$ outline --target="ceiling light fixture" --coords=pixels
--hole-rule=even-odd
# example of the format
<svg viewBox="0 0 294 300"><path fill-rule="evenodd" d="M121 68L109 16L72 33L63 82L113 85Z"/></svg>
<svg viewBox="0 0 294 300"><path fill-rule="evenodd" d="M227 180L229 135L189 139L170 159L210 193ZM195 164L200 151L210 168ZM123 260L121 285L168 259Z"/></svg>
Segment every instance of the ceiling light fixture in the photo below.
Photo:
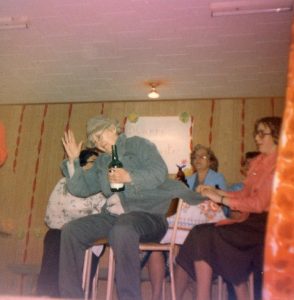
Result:
<svg viewBox="0 0 294 300"><path fill-rule="evenodd" d="M262 1L258 0L254 0L252 1L231 1L211 3L210 5L211 15L212 17L225 16L241 15L263 13L273 13L288 12L293 10L293 2L290 0L266 0Z"/></svg>
<svg viewBox="0 0 294 300"><path fill-rule="evenodd" d="M28 17L24 16L13 17L11 16L9 17L0 17L0 30L19 29L28 29L30 24L29 21Z"/></svg>
<svg viewBox="0 0 294 300"><path fill-rule="evenodd" d="M156 85L154 84L150 84L151 86L151 90L148 94L148 97L151 99L158 99L160 96L156 89Z"/></svg>

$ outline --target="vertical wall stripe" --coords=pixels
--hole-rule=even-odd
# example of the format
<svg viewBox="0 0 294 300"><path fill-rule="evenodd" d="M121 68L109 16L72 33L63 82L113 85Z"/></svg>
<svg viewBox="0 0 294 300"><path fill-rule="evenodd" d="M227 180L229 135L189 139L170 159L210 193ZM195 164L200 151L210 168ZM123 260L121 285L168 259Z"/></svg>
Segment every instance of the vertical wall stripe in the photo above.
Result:
<svg viewBox="0 0 294 300"><path fill-rule="evenodd" d="M245 99L242 99L241 106L241 136L240 153L241 153L240 158L240 166L241 166L244 155L245 147L244 141L245 139ZM241 173L241 168L240 171Z"/></svg>
<svg viewBox="0 0 294 300"><path fill-rule="evenodd" d="M123 131L121 132L125 132L125 128L127 120L127 117L124 117L123 122L123 126L121 130Z"/></svg>
<svg viewBox="0 0 294 300"><path fill-rule="evenodd" d="M273 98L271 98L271 104L272 116L275 116L275 99Z"/></svg>
<svg viewBox="0 0 294 300"><path fill-rule="evenodd" d="M17 164L17 160L19 147L21 137L22 127L23 120L25 108L26 108L26 105L23 105L22 107L20 116L19 121L18 131L17 135L16 146L14 154L13 169L13 173L15 173Z"/></svg>
<svg viewBox="0 0 294 300"><path fill-rule="evenodd" d="M212 99L211 104L211 114L209 124L209 139L208 137L209 141L208 141L209 143L209 148L211 145L212 139L212 135L213 119L214 115L215 101L216 100Z"/></svg>
<svg viewBox="0 0 294 300"><path fill-rule="evenodd" d="M41 124L40 131L40 135L39 142L37 148L37 157L35 167L35 172L32 187L32 193L29 210L29 214L27 222L26 234L25 239L25 245L22 260L23 263L26 263L28 255L28 248L30 240L30 235L32 219L32 215L34 206L35 198L35 192L37 184L37 178L38 174L39 166L40 153L42 149L42 142L45 125L45 120L47 112L48 107L47 103L44 107L42 123Z"/></svg>
<svg viewBox="0 0 294 300"><path fill-rule="evenodd" d="M191 120L190 133L190 149L192 153L193 147L193 132L194 122L194 118L195 117L191 116Z"/></svg>
<svg viewBox="0 0 294 300"><path fill-rule="evenodd" d="M65 129L66 133L68 131L70 123L72 113L72 109L73 105L74 104L70 103L68 109L68 114L67 121Z"/></svg>
<svg viewBox="0 0 294 300"><path fill-rule="evenodd" d="M65 132L67 132L70 127L70 123L72 112L73 105L71 102L68 107L68 111L67 120L65 128ZM66 154L65 150L63 154L63 159L65 159L66 155Z"/></svg>
<svg viewBox="0 0 294 300"><path fill-rule="evenodd" d="M104 113L104 103L102 103L100 114L103 115Z"/></svg>

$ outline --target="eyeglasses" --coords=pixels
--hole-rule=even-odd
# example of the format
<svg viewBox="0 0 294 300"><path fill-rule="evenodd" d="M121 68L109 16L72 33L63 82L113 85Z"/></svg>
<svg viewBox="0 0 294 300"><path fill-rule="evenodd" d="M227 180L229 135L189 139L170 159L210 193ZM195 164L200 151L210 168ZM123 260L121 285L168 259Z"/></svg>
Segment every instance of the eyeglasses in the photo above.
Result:
<svg viewBox="0 0 294 300"><path fill-rule="evenodd" d="M258 130L257 132L256 130L253 134L254 137L258 136L258 137L262 139L267 135L272 135L272 133L267 133L262 130Z"/></svg>
<svg viewBox="0 0 294 300"><path fill-rule="evenodd" d="M195 160L200 159L206 159L204 160L208 159L208 156L207 155L195 155L193 159Z"/></svg>

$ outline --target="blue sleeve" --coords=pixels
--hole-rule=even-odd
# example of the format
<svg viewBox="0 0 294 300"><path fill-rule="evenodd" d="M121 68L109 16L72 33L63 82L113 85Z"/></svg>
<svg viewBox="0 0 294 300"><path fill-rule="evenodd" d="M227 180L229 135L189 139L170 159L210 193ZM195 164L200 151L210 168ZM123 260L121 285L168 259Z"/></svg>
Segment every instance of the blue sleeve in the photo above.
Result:
<svg viewBox="0 0 294 300"><path fill-rule="evenodd" d="M97 164L98 158L95 162L94 166L89 170L85 172L80 166L79 161L77 158L74 162L74 169L75 171L72 177L70 177L68 172L67 165L67 160L63 160L61 167L63 173L66 178L66 182L67 188L70 193L78 197L84 197L82 198L88 197L101 191L100 181L98 169L94 167Z"/></svg>
<svg viewBox="0 0 294 300"><path fill-rule="evenodd" d="M229 185L228 191L238 191L243 189L244 185L241 181L240 183L236 183L231 185L230 187Z"/></svg>
<svg viewBox="0 0 294 300"><path fill-rule="evenodd" d="M223 174L209 170L209 172L206 177L205 180L204 184L215 187L217 185L222 190L227 190L227 184Z"/></svg>
<svg viewBox="0 0 294 300"><path fill-rule="evenodd" d="M219 183L215 183L218 184L218 185L221 190L225 190L226 191L228 187L227 188L227 184L223 174L219 173L216 173L219 175L217 181Z"/></svg>

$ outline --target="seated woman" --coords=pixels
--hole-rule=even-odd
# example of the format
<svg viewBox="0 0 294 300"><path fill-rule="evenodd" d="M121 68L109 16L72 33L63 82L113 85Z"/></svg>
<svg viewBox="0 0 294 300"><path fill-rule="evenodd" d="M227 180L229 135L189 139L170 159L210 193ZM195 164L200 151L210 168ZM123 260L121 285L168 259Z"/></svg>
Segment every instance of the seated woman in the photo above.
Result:
<svg viewBox="0 0 294 300"><path fill-rule="evenodd" d="M100 213L102 207L106 201L106 199L101 192L86 198L79 198L72 195L67 191L66 184L66 178L61 178L50 195L46 211L45 222L49 228L44 238L44 247L41 268L37 284L37 295L44 295L54 297L59 297L58 281L59 265L59 253L60 245L61 227L70 221L87 215ZM80 156L79 155L80 164L85 170L90 169L98 155L96 151L89 149L81 151Z"/></svg>
<svg viewBox="0 0 294 300"><path fill-rule="evenodd" d="M221 221L216 224L203 224L195 227L191 230L176 259L177 265L176 270L177 298L181 299L186 287L188 275L197 280L196 296L198 300L210 299L210 294L212 274L214 272L233 284L238 300L248 299L247 279L251 271L262 266L262 261L267 214L270 205L277 154L277 147L281 123L281 119L277 117L265 117L256 121L254 129L254 136L256 144L261 154L251 163L250 168L244 183L244 187L241 191L231 192L220 191L207 186L199 186L197 190L216 203L225 204L232 209L241 211L239 220L229 219Z"/></svg>
<svg viewBox="0 0 294 300"><path fill-rule="evenodd" d="M227 190L227 185L223 174L217 172L218 168L218 161L213 151L209 148L199 144L194 147L194 148L190 156L192 168L197 171L191 176L186 178L189 189L195 190L199 184L203 184L218 188L222 190ZM190 205L184 202L179 222L179 227L185 228L185 230L178 230L176 240L177 244L182 244L188 234L190 229L197 224L215 222L224 219L225 216L220 206L216 205L211 201L209 200L197 205ZM165 274L165 264L164 257L161 252L155 251L151 253L148 263L148 267L152 288L152 300L161 299L161 289ZM168 230L161 242L164 243L169 241L171 236L171 230ZM174 223L174 216L167 218L170 225Z"/></svg>

